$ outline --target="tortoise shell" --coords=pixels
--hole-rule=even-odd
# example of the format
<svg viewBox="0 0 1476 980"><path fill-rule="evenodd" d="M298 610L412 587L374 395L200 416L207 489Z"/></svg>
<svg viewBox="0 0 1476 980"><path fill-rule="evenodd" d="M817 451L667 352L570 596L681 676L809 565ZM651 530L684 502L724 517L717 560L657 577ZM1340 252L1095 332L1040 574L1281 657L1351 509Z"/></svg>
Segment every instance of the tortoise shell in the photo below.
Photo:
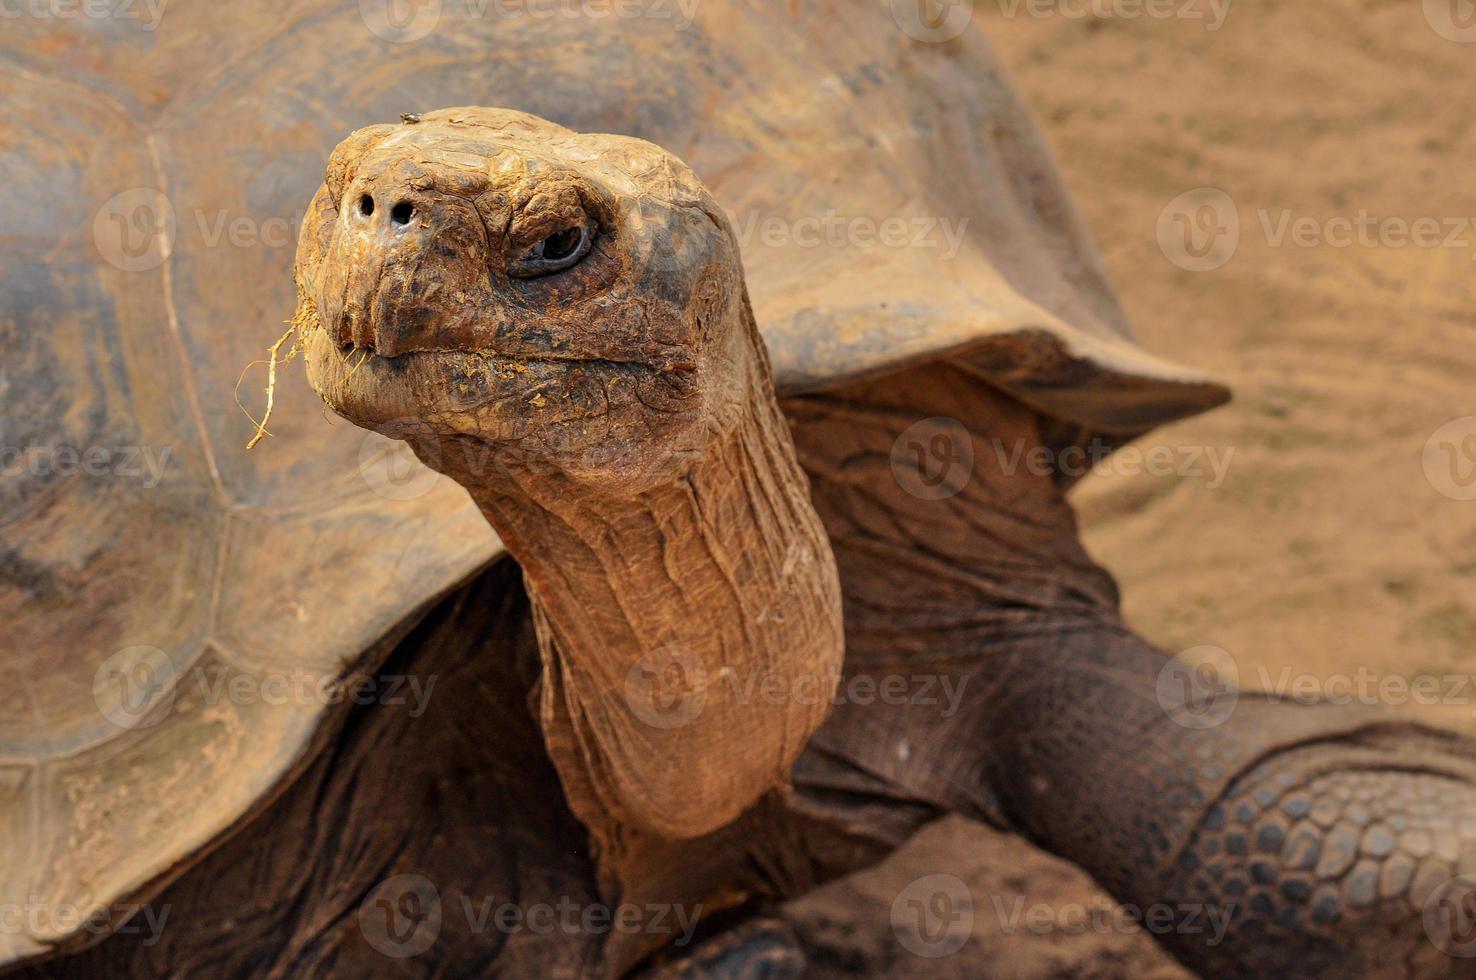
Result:
<svg viewBox="0 0 1476 980"><path fill-rule="evenodd" d="M150 893L282 787L327 741L355 682L434 601L502 552L461 488L414 465L399 444L326 419L299 371L280 369L269 442L248 456L253 425L234 397L243 366L261 357L293 312L292 244L332 147L352 129L451 104L516 107L577 130L639 135L682 156L730 212L781 394L807 391L945 356L1043 412L1122 439L1220 403L1227 395L1213 380L1154 358L1135 346L1082 226L1034 129L976 28L943 40L905 4L763 0L725 6L657 0L611 5L609 17L548 15L496 5L303 0L271 8L181 2L99 20L31 17L10 21L0 45L0 86L9 122L0 132L0 197L8 259L0 273L0 387L6 399L0 498L5 665L19 681L0 707L0 900L83 914ZM0 965L87 940L75 915L42 915L0 935ZM243 389L258 399L264 368Z"/></svg>

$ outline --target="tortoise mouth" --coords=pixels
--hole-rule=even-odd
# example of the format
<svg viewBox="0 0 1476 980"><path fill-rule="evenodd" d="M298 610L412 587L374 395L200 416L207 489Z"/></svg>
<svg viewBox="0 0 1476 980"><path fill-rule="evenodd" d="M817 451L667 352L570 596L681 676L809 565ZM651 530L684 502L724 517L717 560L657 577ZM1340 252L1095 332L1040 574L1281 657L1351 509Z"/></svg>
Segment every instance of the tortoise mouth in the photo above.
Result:
<svg viewBox="0 0 1476 980"><path fill-rule="evenodd" d="M324 330L313 330L306 351L310 380L332 410L361 426L378 429L386 425L401 425L444 434L464 433L494 440L527 438L567 426L596 433L612 425L649 428L690 415L702 401L696 361L676 354L657 363L587 351L533 351L478 347L411 350L388 357L367 347L340 344Z"/></svg>
<svg viewBox="0 0 1476 980"><path fill-rule="evenodd" d="M388 364L407 364L418 358L477 356L492 361L499 361L517 365L575 365L588 368L628 371L645 370L660 373L689 374L697 371L697 363L691 358L668 357L660 360L640 360L580 352L533 352L472 346L448 346L419 348L388 354L379 353L371 343L358 343L350 341L335 341L339 355L355 366L371 360Z"/></svg>

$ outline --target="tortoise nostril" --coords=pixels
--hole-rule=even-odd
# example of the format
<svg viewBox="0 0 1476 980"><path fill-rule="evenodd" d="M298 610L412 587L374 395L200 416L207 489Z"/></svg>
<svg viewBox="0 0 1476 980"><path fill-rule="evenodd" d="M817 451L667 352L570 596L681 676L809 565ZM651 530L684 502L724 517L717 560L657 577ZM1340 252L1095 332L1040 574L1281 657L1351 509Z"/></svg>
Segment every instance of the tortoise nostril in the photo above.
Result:
<svg viewBox="0 0 1476 980"><path fill-rule="evenodd" d="M403 226L409 223L414 214L414 205L407 201L402 201L395 204L391 211L391 220L394 224Z"/></svg>
<svg viewBox="0 0 1476 980"><path fill-rule="evenodd" d="M368 194L363 194L358 202L359 211L363 216L367 217L373 214L375 206L372 196Z"/></svg>

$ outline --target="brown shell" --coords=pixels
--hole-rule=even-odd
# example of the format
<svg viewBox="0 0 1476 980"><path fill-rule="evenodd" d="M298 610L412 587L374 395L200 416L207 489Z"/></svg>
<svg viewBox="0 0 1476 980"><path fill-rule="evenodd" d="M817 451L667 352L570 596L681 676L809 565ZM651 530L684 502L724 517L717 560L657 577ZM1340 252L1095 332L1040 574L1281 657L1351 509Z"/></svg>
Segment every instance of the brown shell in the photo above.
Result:
<svg viewBox="0 0 1476 980"><path fill-rule="evenodd" d="M260 693L285 677L323 684L374 667L383 649L430 602L501 551L459 487L409 470L383 439L326 419L295 365L280 372L272 440L247 456L251 424L232 399L239 372L281 334L295 304L291 268L296 229L334 145L354 128L445 105L500 105L526 110L577 130L628 133L662 144L684 159L730 211L782 391L807 390L945 355L1041 409L1107 432L1130 435L1224 400L1219 385L1148 356L1134 345L1058 178L975 27L936 44L894 4L768 0L727 4L645 0L599 18L510 13L509 4L423 4L407 23L385 20L383 3L187 4L181 0L107 18L27 17L8 20L0 45L0 201L7 258L0 272L0 391L5 392L4 468L0 475L0 591L5 669L19 681L0 704L0 901L82 912L149 891L268 797L321 746L338 714L325 698L243 699L220 693L234 675ZM0 932L0 964L87 938L60 918L23 933ZM258 408L264 368L248 374L243 397ZM887 218L908 237L876 244ZM940 222L964 233L949 256ZM916 238L932 221L934 244Z"/></svg>

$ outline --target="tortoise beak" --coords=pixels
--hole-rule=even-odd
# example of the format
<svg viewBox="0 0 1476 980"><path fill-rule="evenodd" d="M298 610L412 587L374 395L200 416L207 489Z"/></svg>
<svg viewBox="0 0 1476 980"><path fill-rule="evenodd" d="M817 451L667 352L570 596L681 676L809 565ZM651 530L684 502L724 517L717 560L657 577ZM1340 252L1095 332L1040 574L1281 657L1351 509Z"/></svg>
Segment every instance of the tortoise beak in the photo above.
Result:
<svg viewBox="0 0 1476 980"><path fill-rule="evenodd" d="M462 349L472 343L475 312L487 307L490 296L488 239L481 219L471 202L453 196L419 190L402 180L358 181L344 196L331 245L321 271L318 304L323 323L341 349L363 349L391 358L410 351Z"/></svg>

